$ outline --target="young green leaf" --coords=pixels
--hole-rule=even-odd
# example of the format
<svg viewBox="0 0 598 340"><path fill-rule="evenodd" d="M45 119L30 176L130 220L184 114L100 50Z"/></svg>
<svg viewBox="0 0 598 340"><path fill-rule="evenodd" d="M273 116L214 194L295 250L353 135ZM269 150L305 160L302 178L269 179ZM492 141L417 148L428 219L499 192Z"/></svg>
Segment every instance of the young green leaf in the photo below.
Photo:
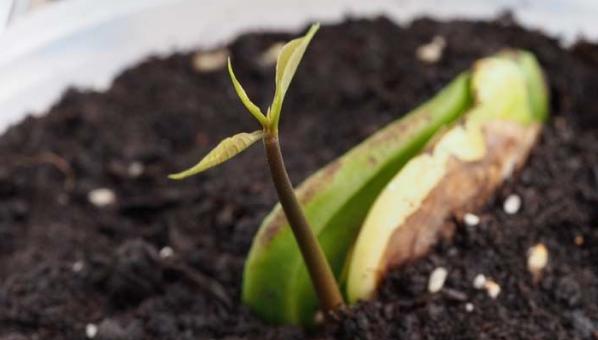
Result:
<svg viewBox="0 0 598 340"><path fill-rule="evenodd" d="M240 133L223 140L213 149L196 165L189 169L176 174L169 175L169 178L177 180L182 179L197 174L222 163L230 159L250 146L263 137L263 131L259 130L251 133Z"/></svg>
<svg viewBox="0 0 598 340"><path fill-rule="evenodd" d="M228 71L232 81L234 87L237 94L248 111L259 121L262 126L266 126L268 124L268 120L261 111L258 106L253 103L249 98L245 91L237 79L233 71L231 62L229 57L228 62Z"/></svg>
<svg viewBox="0 0 598 340"><path fill-rule="evenodd" d="M304 37L295 39L284 45L278 57L276 68L276 86L274 98L272 105L271 116L271 121L274 127L277 127L280 115L281 106L286 92L309 43L319 28L319 24L313 24L310 28L306 35Z"/></svg>

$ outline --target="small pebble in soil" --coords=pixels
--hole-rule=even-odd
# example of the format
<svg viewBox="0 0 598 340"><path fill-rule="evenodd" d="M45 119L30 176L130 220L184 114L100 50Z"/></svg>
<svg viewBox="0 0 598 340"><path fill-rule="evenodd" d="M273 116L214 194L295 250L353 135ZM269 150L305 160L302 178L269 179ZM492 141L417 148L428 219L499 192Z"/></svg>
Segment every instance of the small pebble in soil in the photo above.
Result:
<svg viewBox="0 0 598 340"><path fill-rule="evenodd" d="M97 207L105 207L111 205L116 201L116 197L115 193L111 189L105 188L100 188L92 190L88 194L88 199L90 203Z"/></svg>
<svg viewBox="0 0 598 340"><path fill-rule="evenodd" d="M473 303L467 303L466 302L465 307L466 312L473 312L474 308L474 307Z"/></svg>
<svg viewBox="0 0 598 340"><path fill-rule="evenodd" d="M164 259L173 256L174 252L174 251L171 247L168 246L162 247L159 252L159 256Z"/></svg>
<svg viewBox="0 0 598 340"><path fill-rule="evenodd" d="M441 36L435 36L432 41L426 44L420 46L416 51L416 55L419 60L429 64L433 64L438 62L442 57L443 52L446 45L446 40Z"/></svg>
<svg viewBox="0 0 598 340"><path fill-rule="evenodd" d="M108 276L105 283L108 292L115 303L125 306L134 304L151 295L159 291L162 283L162 269L158 262L159 257L159 253L152 244L140 239L126 241L117 249L112 263L110 264Z"/></svg>
<svg viewBox="0 0 598 340"><path fill-rule="evenodd" d="M528 249L528 254L527 263L528 269L533 276L536 281L541 274L541 273L546 266L548 262L548 251L545 245L540 243Z"/></svg>
<svg viewBox="0 0 598 340"><path fill-rule="evenodd" d="M78 273L76 272L81 272L84 266L84 263L81 261L78 261L74 262L71 268L73 272Z"/></svg>
<svg viewBox="0 0 598 340"><path fill-rule="evenodd" d="M132 178L136 178L142 175L144 171L144 166L141 162L135 161L128 165L127 171L128 175Z"/></svg>
<svg viewBox="0 0 598 340"><path fill-rule="evenodd" d="M431 293L436 293L440 291L444 285L445 282L448 274L448 270L442 267L437 267L431 274L428 283L428 291Z"/></svg>
<svg viewBox="0 0 598 340"><path fill-rule="evenodd" d="M468 226L476 226L479 224L480 220L479 216L476 215L471 213L466 213L464 216L464 223Z"/></svg>
<svg viewBox="0 0 598 340"><path fill-rule="evenodd" d="M271 66L275 64L278 58L278 56L284 45L284 43L282 42L278 42L273 44L262 53L259 57L258 63L263 67Z"/></svg>
<svg viewBox="0 0 598 340"><path fill-rule="evenodd" d="M486 290L489 297L493 299L497 298L501 291L501 289L500 285L495 282L491 280L486 280L486 282L484 285L485 290Z"/></svg>
<svg viewBox="0 0 598 340"><path fill-rule="evenodd" d="M482 274L477 274L473 281L473 287L476 289L483 289L487 281L486 277Z"/></svg>
<svg viewBox="0 0 598 340"><path fill-rule="evenodd" d="M585 339L596 339L598 338L594 335L598 335L598 324L597 324L589 318L581 311L575 311L567 316L571 321L574 328L578 333L581 336Z"/></svg>
<svg viewBox="0 0 598 340"><path fill-rule="evenodd" d="M226 65L227 59L230 53L227 49L222 48L210 51L197 52L194 56L192 60L192 64L195 70L201 72L210 72L218 70L222 68Z"/></svg>
<svg viewBox="0 0 598 340"><path fill-rule="evenodd" d="M576 235L574 239L574 242L576 246L581 246L584 244L584 240L585 241L583 236L581 235Z"/></svg>
<svg viewBox="0 0 598 340"><path fill-rule="evenodd" d="M323 311L317 311L314 317L314 321L316 325L320 325L324 323L325 321L324 313L321 312Z"/></svg>
<svg viewBox="0 0 598 340"><path fill-rule="evenodd" d="M510 215L516 214L520 210L522 203L521 197L519 195L515 194L510 194L505 200L503 204L503 208L504 212Z"/></svg>
<svg viewBox="0 0 598 340"><path fill-rule="evenodd" d="M8 333L7 335L3 335L3 337L0 337L1 340L26 340L30 339L30 338L18 333Z"/></svg>
<svg viewBox="0 0 598 340"><path fill-rule="evenodd" d="M445 297L450 300L462 302L467 300L468 298L466 294L465 293L458 290L447 288L446 287L442 289L442 290Z"/></svg>
<svg viewBox="0 0 598 340"><path fill-rule="evenodd" d="M578 306L583 300L583 291L581 286L576 277L571 275L567 275L559 279L554 290L554 294L556 298L567 305L567 306L572 308Z"/></svg>
<svg viewBox="0 0 598 340"><path fill-rule="evenodd" d="M85 334L87 338L92 339L97 335L98 329L97 325L96 325L92 323L88 323L85 328Z"/></svg>
<svg viewBox="0 0 598 340"><path fill-rule="evenodd" d="M63 206L64 206L68 205L69 201L69 196L65 193L60 193L59 195L58 193L57 199L56 199L59 204Z"/></svg>
<svg viewBox="0 0 598 340"><path fill-rule="evenodd" d="M123 325L114 319L105 319L99 324L96 339L99 340L126 340L141 339L143 338L141 324L138 322L133 322L127 325Z"/></svg>

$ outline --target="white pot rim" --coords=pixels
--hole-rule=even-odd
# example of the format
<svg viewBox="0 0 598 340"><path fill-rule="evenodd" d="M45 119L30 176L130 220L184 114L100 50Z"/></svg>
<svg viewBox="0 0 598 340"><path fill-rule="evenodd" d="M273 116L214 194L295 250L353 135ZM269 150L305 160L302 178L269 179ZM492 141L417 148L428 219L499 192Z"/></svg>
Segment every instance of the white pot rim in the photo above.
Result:
<svg viewBox="0 0 598 340"><path fill-rule="evenodd" d="M231 40L241 32L251 30L297 30L312 21L327 23L339 22L348 16L365 18L383 15L396 22L404 23L423 15L440 19L463 18L488 19L507 9L512 10L523 26L541 29L551 35L559 37L566 45L581 36L590 40L598 40L598 22L594 19L598 10L598 3L594 0L553 0L535 1L509 0L455 0L451 1L431 0L408 1L386 0L251 0L130 0L108 1L84 0L64 0L35 11L30 15L17 18L0 36L0 133L9 125L20 120L28 113L44 112L70 86L100 90L106 88L118 73L150 55L160 55L223 44Z"/></svg>

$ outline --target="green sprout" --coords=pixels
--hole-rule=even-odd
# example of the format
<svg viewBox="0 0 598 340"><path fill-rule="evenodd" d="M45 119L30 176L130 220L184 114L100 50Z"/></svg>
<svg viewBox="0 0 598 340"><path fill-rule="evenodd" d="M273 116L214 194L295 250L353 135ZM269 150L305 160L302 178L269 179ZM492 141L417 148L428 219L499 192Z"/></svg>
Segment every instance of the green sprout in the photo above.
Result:
<svg viewBox="0 0 598 340"><path fill-rule="evenodd" d="M277 60L274 97L265 115L249 98L236 77L229 59L228 70L237 94L246 108L261 125L261 129L250 133L240 133L223 140L195 166L169 178L181 179L197 174L226 161L258 141L263 141L272 178L280 201L264 219L254 239L245 264L241 300L260 317L271 323L313 326L317 311L330 312L344 305L343 297L350 303L373 297L381 279L388 268L424 254L440 233L444 219L455 211L478 207L513 169L521 165L533 144L547 112L548 98L541 68L531 53L523 51L508 51L481 60L458 76L433 97L389 124L308 177L294 190L286 170L280 149L278 129L283 101L300 61L319 26L314 24L305 35L284 45ZM475 166L478 176L469 175ZM507 141L499 149L497 141ZM427 187L420 182L428 178ZM413 220L426 223L406 223Z"/></svg>
<svg viewBox="0 0 598 340"><path fill-rule="evenodd" d="M417 231L421 229L400 227L396 230L404 235L393 237L401 242L387 242L390 231L401 225L400 218L394 215L405 200L400 198L425 194L419 178L445 168L438 166L417 170L413 180L403 180L390 197L387 208L373 209L386 187L407 166L420 155L426 159L426 151L452 127L457 129L461 121L497 118L541 121L546 114L547 97L540 67L531 54L523 51L512 51L495 56L508 61L494 63L482 62L458 76L442 90L407 114L386 125L342 155L312 174L297 186L296 193L306 216L340 285L346 301L350 303L373 296L379 282L387 268L384 264L387 259L398 260L393 256L386 256L397 252L410 254L412 250L426 247L413 247L403 230ZM312 326L318 307L318 300L280 204L276 205L264 219L255 237L245 264L242 299L259 317L272 323ZM446 200L450 203L413 211L425 216L442 215L456 206L459 190L447 190L452 196ZM525 101L521 97L523 91L521 76L513 67L512 62L518 66L527 83L531 114L526 111ZM488 152L488 154L515 160L510 152ZM468 179L477 178L468 171L455 171ZM513 150L524 154L526 143L514 143L519 146ZM478 111L477 117L469 118L472 109ZM447 180L438 185L453 185L454 181ZM389 212L388 224L379 222L384 219ZM431 230L428 223L422 223L426 231ZM466 142L471 148L479 143ZM487 183L497 183L492 176ZM472 165L463 161L463 166L468 168ZM371 209L382 211L382 216ZM459 149L459 143L450 143Z"/></svg>
<svg viewBox="0 0 598 340"><path fill-rule="evenodd" d="M226 161L243 151L259 140L263 141L272 178L282 207L293 232L320 303L320 308L324 311L331 311L344 304L338 285L328 262L317 239L309 225L297 198L287 172L281 152L279 141L278 129L283 101L298 66L311 40L319 28L317 23L310 28L305 36L293 40L284 45L278 57L276 66L275 93L271 105L265 114L249 98L234 74L230 60L228 60L228 71L237 94L246 108L260 124L262 129L249 133L239 133L222 141L197 164L188 170L168 176L169 178L179 180L195 175Z"/></svg>

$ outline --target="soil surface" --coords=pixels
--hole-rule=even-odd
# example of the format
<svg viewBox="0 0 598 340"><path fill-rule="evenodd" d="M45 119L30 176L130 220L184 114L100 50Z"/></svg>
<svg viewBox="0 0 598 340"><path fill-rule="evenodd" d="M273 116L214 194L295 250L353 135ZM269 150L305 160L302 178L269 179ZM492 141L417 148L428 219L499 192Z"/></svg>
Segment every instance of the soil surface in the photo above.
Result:
<svg viewBox="0 0 598 340"><path fill-rule="evenodd" d="M482 212L478 226L459 225L452 243L441 244L426 258L388 274L376 301L362 303L312 333L293 327L272 327L261 322L238 302L244 260L257 226L276 201L261 147L255 147L220 168L183 182L168 181L166 174L190 166L222 138L236 132L255 130L256 124L237 99L224 68L202 73L193 67L193 54L178 54L164 59L152 58L123 73L105 93L70 90L43 118L28 118L8 130L0 139L0 340L43 339L79 339L95 335L96 339L369 339L598 339L598 120L598 45L581 42L567 50L541 33L523 30L507 16L491 22L438 22L422 18L403 28L383 18L369 21L354 20L321 29L309 49L285 101L281 132L283 148L292 181L297 182L430 96L471 63L506 46L527 48L535 53L547 71L552 93L552 117L522 174L504 186ZM266 106L272 95L274 67L261 56L267 48L291 34L244 34L228 47L242 83L256 103ZM542 242L549 251L549 264L542 277L534 281L526 266L528 248ZM439 34L448 42L440 61L431 64L418 60L415 50ZM443 291L432 295L426 290L430 273L440 265L449 271ZM500 285L500 294L493 300L485 290L474 289L472 282L479 273ZM511 216L503 211L503 202L512 193L522 198L521 210Z"/></svg>

